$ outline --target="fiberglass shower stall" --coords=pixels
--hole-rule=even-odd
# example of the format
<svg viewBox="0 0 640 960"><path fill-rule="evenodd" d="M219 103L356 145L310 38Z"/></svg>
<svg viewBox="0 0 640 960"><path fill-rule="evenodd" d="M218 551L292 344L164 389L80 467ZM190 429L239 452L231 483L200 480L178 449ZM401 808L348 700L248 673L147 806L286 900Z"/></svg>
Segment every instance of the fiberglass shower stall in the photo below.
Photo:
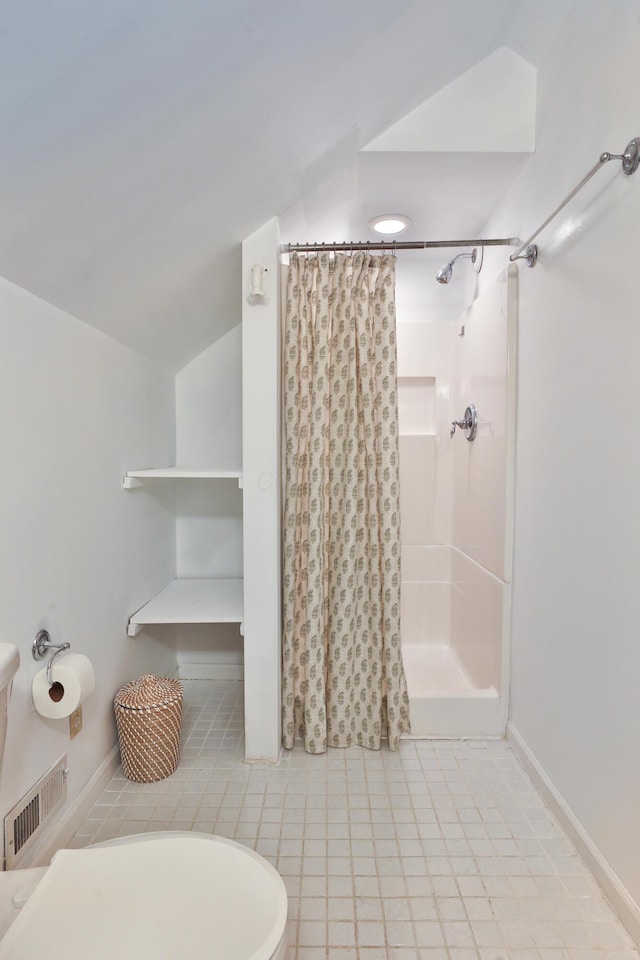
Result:
<svg viewBox="0 0 640 960"><path fill-rule="evenodd" d="M443 319L444 312L425 304L425 260L399 260L397 288L402 576L402 648L411 706L412 736L417 737L494 737L504 735L508 703L508 639L511 569L515 406L516 270L512 267L491 283L457 320ZM469 441L459 428L451 438L452 421L464 418L466 408L472 404L478 409L477 436Z"/></svg>

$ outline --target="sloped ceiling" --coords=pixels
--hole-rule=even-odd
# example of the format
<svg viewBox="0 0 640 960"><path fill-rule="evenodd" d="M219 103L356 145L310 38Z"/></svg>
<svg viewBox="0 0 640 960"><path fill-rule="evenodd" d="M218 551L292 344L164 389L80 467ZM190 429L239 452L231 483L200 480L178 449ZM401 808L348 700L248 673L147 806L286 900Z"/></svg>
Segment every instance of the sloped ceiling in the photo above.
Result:
<svg viewBox="0 0 640 960"><path fill-rule="evenodd" d="M0 121L3 134L0 155L0 274L173 370L178 369L240 320L240 242L268 218L284 212L337 180L347 183L363 146L504 43L534 64L549 36L535 21L568 16L575 1L465 0L329 0L312 6L286 0L270 4L254 0L57 0L0 0ZM455 181L451 179L448 190L455 204Z"/></svg>
<svg viewBox="0 0 640 960"><path fill-rule="evenodd" d="M537 72L529 63L505 46L500 46L364 147L366 152L532 152L535 148L535 135Z"/></svg>
<svg viewBox="0 0 640 960"><path fill-rule="evenodd" d="M324 182L296 202L279 218L283 240L290 243L303 238L319 242L348 239L379 240L369 226L372 218L385 212L409 215L411 223L401 240L468 240L481 237L484 223L535 148L537 71L527 61L502 45L375 138L339 174ZM442 261L442 249L411 254L425 260Z"/></svg>

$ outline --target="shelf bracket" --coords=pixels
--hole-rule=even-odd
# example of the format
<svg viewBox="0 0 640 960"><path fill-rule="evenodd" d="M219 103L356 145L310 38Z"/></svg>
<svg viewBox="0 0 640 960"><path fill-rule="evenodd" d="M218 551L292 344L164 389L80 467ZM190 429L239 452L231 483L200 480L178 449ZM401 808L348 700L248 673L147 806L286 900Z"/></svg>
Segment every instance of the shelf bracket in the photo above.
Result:
<svg viewBox="0 0 640 960"><path fill-rule="evenodd" d="M127 632L128 636L133 637L137 636L143 629L142 625L137 623L133 623L130 619L128 623Z"/></svg>
<svg viewBox="0 0 640 960"><path fill-rule="evenodd" d="M125 475L123 479L123 489L132 489L140 487L171 482L172 478L157 477L139 478L132 477Z"/></svg>

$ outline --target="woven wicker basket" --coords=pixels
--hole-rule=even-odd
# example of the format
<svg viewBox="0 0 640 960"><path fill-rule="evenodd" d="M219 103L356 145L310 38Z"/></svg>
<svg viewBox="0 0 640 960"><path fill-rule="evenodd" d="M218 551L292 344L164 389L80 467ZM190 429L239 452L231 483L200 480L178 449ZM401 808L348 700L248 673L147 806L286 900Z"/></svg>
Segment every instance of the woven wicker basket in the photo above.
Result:
<svg viewBox="0 0 640 960"><path fill-rule="evenodd" d="M123 772L128 779L139 782L153 782L167 777L176 770L180 757L180 741L183 699L183 689L181 681L147 674L138 680L128 683L119 690L114 701L114 707L119 739Z"/></svg>

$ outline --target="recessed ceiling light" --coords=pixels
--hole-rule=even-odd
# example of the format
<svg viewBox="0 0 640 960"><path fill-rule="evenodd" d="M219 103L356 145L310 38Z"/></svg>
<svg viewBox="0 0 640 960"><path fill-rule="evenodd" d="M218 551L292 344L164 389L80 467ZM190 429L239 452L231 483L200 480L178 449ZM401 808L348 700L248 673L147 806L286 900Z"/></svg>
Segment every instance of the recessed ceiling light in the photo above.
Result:
<svg viewBox="0 0 640 960"><path fill-rule="evenodd" d="M380 215L375 217L370 220L369 224L372 230L381 235L388 236L397 235L405 231L411 225L411 220L407 216L395 214L389 214L385 215Z"/></svg>

